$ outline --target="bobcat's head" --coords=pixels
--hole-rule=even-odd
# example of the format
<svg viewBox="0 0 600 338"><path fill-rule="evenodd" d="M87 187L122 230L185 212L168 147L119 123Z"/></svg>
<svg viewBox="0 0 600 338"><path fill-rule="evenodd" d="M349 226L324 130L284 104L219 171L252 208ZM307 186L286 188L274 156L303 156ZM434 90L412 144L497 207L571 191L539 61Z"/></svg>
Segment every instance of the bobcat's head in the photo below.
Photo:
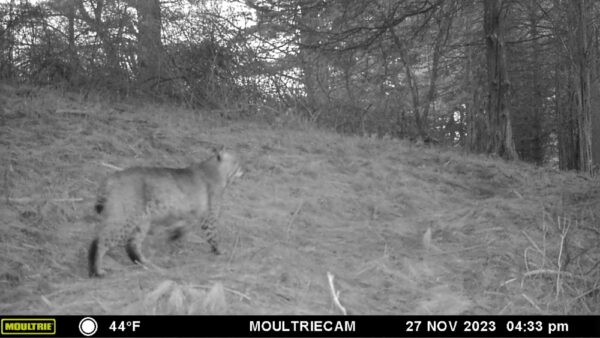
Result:
<svg viewBox="0 0 600 338"><path fill-rule="evenodd" d="M209 175L218 177L222 182L222 186L224 187L228 185L236 179L242 176L244 172L240 161L236 154L223 148L215 148L213 151L213 156L202 163L204 169Z"/></svg>

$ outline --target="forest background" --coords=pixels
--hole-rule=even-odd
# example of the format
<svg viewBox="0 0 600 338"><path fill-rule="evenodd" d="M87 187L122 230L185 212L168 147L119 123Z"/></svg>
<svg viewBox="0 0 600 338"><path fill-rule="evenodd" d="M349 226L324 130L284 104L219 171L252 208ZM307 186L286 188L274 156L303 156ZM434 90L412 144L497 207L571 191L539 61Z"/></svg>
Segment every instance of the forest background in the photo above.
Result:
<svg viewBox="0 0 600 338"><path fill-rule="evenodd" d="M401 138L461 146L470 151L492 153L508 158L590 172L600 156L600 142L596 138L600 114L594 113L598 106L598 21L600 5L594 1L524 0L497 1L419 0L402 1L264 0L233 1L155 0L58 0L46 1L4 0L0 5L0 80L54 86L66 89L109 91L121 95L145 95L160 100L176 102L194 108L211 109L234 119L240 115L267 118L291 113L342 133Z"/></svg>

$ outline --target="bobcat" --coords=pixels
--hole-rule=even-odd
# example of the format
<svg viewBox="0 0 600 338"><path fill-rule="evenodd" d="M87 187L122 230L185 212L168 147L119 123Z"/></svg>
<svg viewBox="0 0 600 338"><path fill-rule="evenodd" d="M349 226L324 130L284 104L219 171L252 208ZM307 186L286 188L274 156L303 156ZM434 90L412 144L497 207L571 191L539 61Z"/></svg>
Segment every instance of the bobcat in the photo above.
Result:
<svg viewBox="0 0 600 338"><path fill-rule="evenodd" d="M129 258L135 263L146 265L151 264L143 255L141 251L142 244L152 224L161 224L172 225L172 239L182 236L185 228L179 225L183 223L199 222L213 253L219 254L216 238L215 227L224 189L236 178L241 177L243 173L239 160L234 153L219 149L213 149L214 155L204 161L185 168L135 167L116 172L107 177L103 184L95 209L102 217L101 229L90 245L88 256L90 277L103 277L102 259L108 250L118 245L124 245Z"/></svg>

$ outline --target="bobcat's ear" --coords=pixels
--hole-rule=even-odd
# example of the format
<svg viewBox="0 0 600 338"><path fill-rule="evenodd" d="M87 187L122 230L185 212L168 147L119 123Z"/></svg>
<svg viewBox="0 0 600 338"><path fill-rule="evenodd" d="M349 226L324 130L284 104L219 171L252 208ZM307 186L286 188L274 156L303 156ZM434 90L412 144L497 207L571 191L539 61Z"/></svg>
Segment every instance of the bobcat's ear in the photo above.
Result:
<svg viewBox="0 0 600 338"><path fill-rule="evenodd" d="M212 150L214 154L216 157L217 161L221 162L222 158L222 154L224 150L224 146L217 146L219 147L214 147Z"/></svg>

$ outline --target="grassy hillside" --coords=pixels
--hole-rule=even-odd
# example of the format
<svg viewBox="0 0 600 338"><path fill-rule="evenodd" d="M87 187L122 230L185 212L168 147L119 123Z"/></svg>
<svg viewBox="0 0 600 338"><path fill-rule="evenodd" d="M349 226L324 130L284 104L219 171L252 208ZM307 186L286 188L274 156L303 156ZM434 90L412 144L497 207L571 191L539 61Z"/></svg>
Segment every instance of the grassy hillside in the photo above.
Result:
<svg viewBox="0 0 600 338"><path fill-rule="evenodd" d="M0 313L9 314L186 314L220 313L239 314L340 314L332 299L329 272L341 304L351 314L600 314L600 227L599 188L598 179L479 156L467 155L457 150L432 148L402 141L343 136L314 128L288 115L263 123L223 120L203 112L131 101L118 103L40 89L24 91L5 88L4 111L1 116L0 143L2 176L0 210ZM206 157L212 144L223 144L242 155L248 173L228 189L220 226L222 256L213 256L197 230L180 245L167 244L164 233L157 231L144 243L145 254L163 271L147 270L131 264L121 247L105 258L109 274L104 280L87 278L86 254L97 223L92 207L99 181L116 167L139 165L183 166Z"/></svg>

